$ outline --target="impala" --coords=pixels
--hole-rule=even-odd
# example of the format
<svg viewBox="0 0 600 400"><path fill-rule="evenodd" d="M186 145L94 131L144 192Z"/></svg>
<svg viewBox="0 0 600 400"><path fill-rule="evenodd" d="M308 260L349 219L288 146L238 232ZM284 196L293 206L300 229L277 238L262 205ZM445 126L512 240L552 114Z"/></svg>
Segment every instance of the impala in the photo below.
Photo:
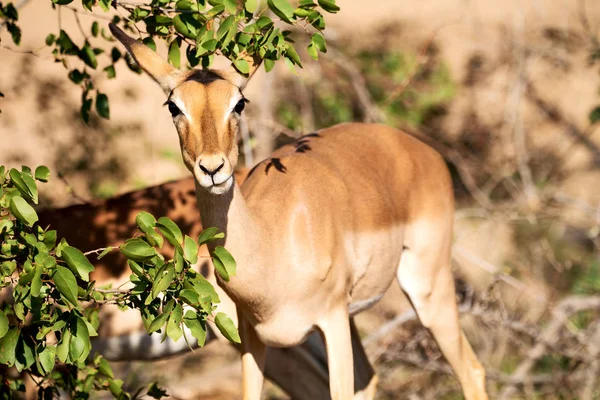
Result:
<svg viewBox="0 0 600 400"><path fill-rule="evenodd" d="M237 305L242 348L243 399L260 399L267 346L288 347L299 345L314 329L322 333L326 346L330 377L330 393L333 400L352 399L354 383L350 317L379 301L395 277L410 300L424 326L430 330L456 375L467 399L486 399L484 371L459 325L450 258L454 201L450 176L441 156L425 144L398 130L382 125L348 123L320 130L278 150L254 168L240 189L232 173L238 158L237 142L240 117L247 101L242 92L247 80L233 70L192 70L185 73L174 68L153 51L111 24L111 32L126 48L141 68L159 84L167 96L167 104L179 137L184 162L195 178L197 200L203 226L215 226L225 232L224 244L238 261L237 275L227 281L218 276L218 283ZM250 77L260 62L253 62Z"/></svg>
<svg viewBox="0 0 600 400"><path fill-rule="evenodd" d="M40 226L53 228L72 245L84 251L94 250L102 247L119 245L136 232L135 216L141 211L148 211L157 216L167 216L176 222L189 236L196 237L202 230L195 194L193 177L163 184L123 194L113 198L56 209L47 209L39 213ZM187 341L172 342L168 337L165 342L161 342L161 335L148 336L138 311L132 310L124 312L115 306L105 305L100 310L101 321L99 335L93 342L93 354L97 351L111 361L155 360L187 352L190 345L197 346L197 340L187 331ZM313 334L306 344L290 349L269 349L267 376L295 399L304 400L329 399L328 381L325 349L319 337ZM91 277L99 285L111 283L116 286L128 281L131 273L124 256L117 251L113 251L100 260L90 257L95 267ZM366 395L365 389L375 378L360 342L357 332L353 330L353 344L355 348L358 399ZM221 300L218 308L234 317L236 310L231 300L215 285ZM206 246L200 248L201 263L195 267L208 273L207 279L214 284L214 273L207 267L208 253ZM226 340L209 325L206 339L207 343L215 339ZM248 170L240 171L236 170L236 180L244 181ZM172 248L166 243L162 250L165 255L172 256Z"/></svg>

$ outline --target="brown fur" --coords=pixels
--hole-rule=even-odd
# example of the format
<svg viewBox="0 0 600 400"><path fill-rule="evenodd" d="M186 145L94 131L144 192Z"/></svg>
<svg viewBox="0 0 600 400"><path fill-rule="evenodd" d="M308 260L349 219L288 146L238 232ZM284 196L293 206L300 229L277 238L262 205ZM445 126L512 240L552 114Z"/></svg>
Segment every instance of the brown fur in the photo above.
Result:
<svg viewBox="0 0 600 400"><path fill-rule="evenodd" d="M219 227L226 235L224 243L238 263L237 275L228 280L218 279L219 284L237 305L242 346L243 399L260 399L267 346L290 347L300 343L315 329L321 332L326 344L329 364L331 397L336 400L353 398L354 391L350 312L358 312L374 304L383 294L395 277L411 301L423 324L430 330L455 372L468 400L486 399L485 373L460 328L450 264L450 252L454 201L450 177L442 158L427 145L393 128L372 124L344 124L321 130L317 134L274 153L272 158L264 163L264 175L256 168L241 189L230 176L238 156L232 138L237 137L239 116L231 108L242 96L243 85L218 80L206 85L177 78L171 85L169 99L187 111L174 117L185 164L195 176L198 202L203 225ZM164 70L166 63L156 55L149 57L128 39L113 25L112 30L147 72ZM373 383L365 392L365 398L374 395ZM157 81L167 80L168 76L152 76ZM227 72L215 72L223 77Z"/></svg>

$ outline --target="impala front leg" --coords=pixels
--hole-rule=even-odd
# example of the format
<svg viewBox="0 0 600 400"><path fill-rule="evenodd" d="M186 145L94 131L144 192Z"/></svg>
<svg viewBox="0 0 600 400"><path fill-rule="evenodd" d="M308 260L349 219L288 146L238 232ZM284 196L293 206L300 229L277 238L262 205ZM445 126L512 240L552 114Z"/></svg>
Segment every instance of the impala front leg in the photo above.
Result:
<svg viewBox="0 0 600 400"><path fill-rule="evenodd" d="M346 304L333 311L319 326L325 342L328 357L330 386L330 391L332 400L349 400L353 398L354 392L354 378L353 355L349 317Z"/></svg>
<svg viewBox="0 0 600 400"><path fill-rule="evenodd" d="M238 308L240 339L241 337L242 369L242 391L244 400L260 400L264 376L264 370L266 354L266 347L259 339L254 329L247 319L243 317Z"/></svg>

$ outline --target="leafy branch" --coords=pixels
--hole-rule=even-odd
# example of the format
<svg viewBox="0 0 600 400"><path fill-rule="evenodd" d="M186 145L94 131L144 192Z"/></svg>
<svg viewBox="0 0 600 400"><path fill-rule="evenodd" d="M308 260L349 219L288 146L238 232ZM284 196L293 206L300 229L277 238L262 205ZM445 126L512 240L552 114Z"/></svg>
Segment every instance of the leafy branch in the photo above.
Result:
<svg viewBox="0 0 600 400"><path fill-rule="evenodd" d="M202 347L206 338L206 320L214 321L225 337L238 344L240 339L232 320L223 313L214 313L219 298L211 284L191 267L198 261L198 246L225 236L215 228L205 229L196 241L183 234L173 221L164 217L158 219L146 212L139 213L136 218L139 234L117 247L108 247L91 252L101 258L111 251L119 250L127 259L132 272L129 289L98 288L90 278L95 268L84 253L63 240L57 241L57 232L37 225L38 217L32 205L38 203L37 182L46 182L50 175L48 168L41 166L34 171L28 168L6 170L4 166L0 168L0 288L12 289L14 301L0 309L0 363L36 378L39 395L58 394L59 388L77 398L94 391L108 390L117 398L129 398L122 388L122 382L115 380L109 365L100 355L90 359L91 338L97 335L99 325L98 310L105 303L139 310L148 334L156 332L175 341L184 336L184 325ZM221 277L227 280L236 273L235 259L223 247L217 246L212 258ZM0 383L0 391L13 394L23 386L6 376ZM159 252L166 239L175 249L173 258L167 259Z"/></svg>
<svg viewBox="0 0 600 400"><path fill-rule="evenodd" d="M104 44L95 44L100 40L111 43L115 40L100 24L97 20L109 20L134 34L147 45L155 50L157 42L163 41L168 48L168 61L177 68L183 66L209 68L218 54L227 57L239 73L247 76L250 67L247 60L249 56L263 60L266 71L270 71L278 60L284 59L290 68L303 67L291 31L283 28L297 26L310 38L306 51L312 58L317 59L319 52L326 52L326 42L322 32L326 28L323 12L336 13L339 9L334 0L300 0L296 9L286 0L268 0L265 5L257 0L153 0L148 3L140 3L123 0L82 0L84 11L95 19L88 34L79 21L79 11L71 6L72 0L52 0L59 22L59 31L46 35L45 44L51 49L55 61L63 64L71 81L81 87L82 93L81 117L88 123L94 104L96 113L103 118L110 118L109 98L96 86L91 72L101 69L108 79L116 78L115 64L124 58L131 70L140 71L128 54L124 55L114 46L108 53ZM82 44L75 43L67 32L60 27L60 13L62 9L73 12L84 39ZM20 44L20 30L17 24L18 12L11 2L4 8L0 2L0 16L10 31L15 44ZM96 12L98 7L105 13L114 10L121 15L108 18Z"/></svg>

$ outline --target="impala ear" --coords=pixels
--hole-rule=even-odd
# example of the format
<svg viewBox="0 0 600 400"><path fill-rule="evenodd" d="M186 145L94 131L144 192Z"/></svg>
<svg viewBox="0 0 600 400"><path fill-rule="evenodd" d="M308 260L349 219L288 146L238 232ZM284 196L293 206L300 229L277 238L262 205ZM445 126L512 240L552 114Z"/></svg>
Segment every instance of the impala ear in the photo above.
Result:
<svg viewBox="0 0 600 400"><path fill-rule="evenodd" d="M247 74L245 74L233 63L228 71L225 71L225 79L231 82L240 88L242 91L258 69L262 63L262 59L256 54L251 56L246 54L242 59L249 65L249 70Z"/></svg>
<svg viewBox="0 0 600 400"><path fill-rule="evenodd" d="M120 41L135 60L138 65L160 85L164 92L168 95L177 84L180 72L164 60L154 51L139 41L134 39L128 35L118 27L110 22L109 27L114 37Z"/></svg>

